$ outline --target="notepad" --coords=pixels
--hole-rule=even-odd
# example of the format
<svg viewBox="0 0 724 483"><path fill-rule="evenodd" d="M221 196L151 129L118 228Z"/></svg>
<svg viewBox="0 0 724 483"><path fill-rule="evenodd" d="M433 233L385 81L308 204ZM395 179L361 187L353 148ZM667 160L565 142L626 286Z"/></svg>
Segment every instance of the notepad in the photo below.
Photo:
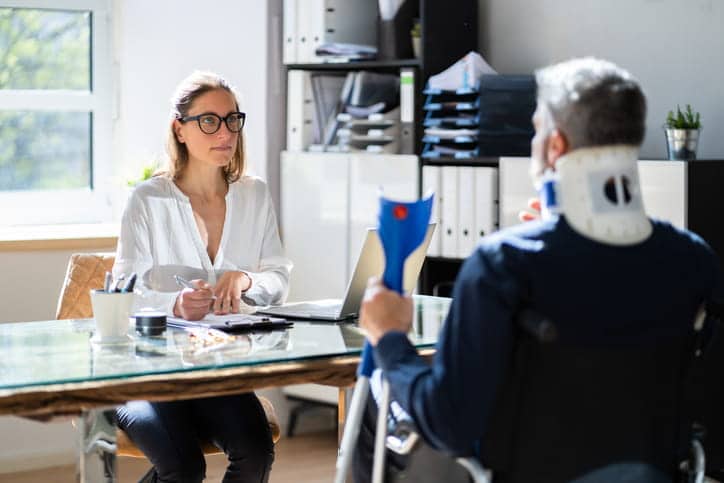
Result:
<svg viewBox="0 0 724 483"><path fill-rule="evenodd" d="M209 312L203 319L196 321L190 321L185 319L174 317L169 317L167 321L168 326L185 328L188 327L203 327L226 331L266 330L286 328L294 323L283 318L265 315L245 314L237 314L217 315Z"/></svg>

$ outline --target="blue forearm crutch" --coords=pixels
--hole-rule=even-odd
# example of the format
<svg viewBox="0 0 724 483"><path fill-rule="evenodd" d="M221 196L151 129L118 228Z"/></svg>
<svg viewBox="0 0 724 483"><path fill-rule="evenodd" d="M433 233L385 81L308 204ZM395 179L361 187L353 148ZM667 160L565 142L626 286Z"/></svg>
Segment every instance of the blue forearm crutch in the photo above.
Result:
<svg viewBox="0 0 724 483"><path fill-rule="evenodd" d="M379 225L378 232L385 256L385 269L383 275L383 282L386 287L403 294L403 270L406 259L423 241L427 231L432 209L433 194L415 202L400 202L380 197ZM369 380L375 367L371 345L367 340L364 346L358 371L358 377L355 387L337 461L335 483L344 483L351 463L359 432L369 387ZM384 465L384 440L386 433L386 428L377 438L375 450L375 466L373 476L380 473ZM380 413L378 421L378 428L383 427L387 416L387 404L384 399L389 399L389 386L386 381L383 385L383 409Z"/></svg>

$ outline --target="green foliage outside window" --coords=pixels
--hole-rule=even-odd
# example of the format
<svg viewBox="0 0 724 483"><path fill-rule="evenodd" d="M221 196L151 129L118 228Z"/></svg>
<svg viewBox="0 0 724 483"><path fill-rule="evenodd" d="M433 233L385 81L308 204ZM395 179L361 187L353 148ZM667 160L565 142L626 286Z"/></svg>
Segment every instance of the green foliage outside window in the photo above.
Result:
<svg viewBox="0 0 724 483"><path fill-rule="evenodd" d="M90 14L86 12L70 12L32 9L0 8L0 89L57 89L90 90Z"/></svg>
<svg viewBox="0 0 724 483"><path fill-rule="evenodd" d="M89 12L80 12L2 7L0 11L0 90L24 90L33 91L50 90L91 91L91 26ZM88 111L78 112L47 110L9 110L0 106L0 191L62 189L91 187L91 115Z"/></svg>

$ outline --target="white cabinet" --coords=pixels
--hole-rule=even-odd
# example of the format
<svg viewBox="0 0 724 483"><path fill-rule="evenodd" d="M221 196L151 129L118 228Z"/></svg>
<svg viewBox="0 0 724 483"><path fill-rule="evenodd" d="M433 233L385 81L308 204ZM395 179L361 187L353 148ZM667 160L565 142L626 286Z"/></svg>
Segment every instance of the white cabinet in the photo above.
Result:
<svg viewBox="0 0 724 483"><path fill-rule="evenodd" d="M638 161L638 168L644 208L649 216L665 220L680 228L687 228L686 212L687 208L687 164L680 161L672 161L654 160L652 161Z"/></svg>
<svg viewBox="0 0 724 483"><path fill-rule="evenodd" d="M527 209L528 199L539 196L533 186L531 177L529 173L530 163L530 158L516 157L501 157L499 160L499 222L500 230L520 223L518 216L519 212Z"/></svg>
<svg viewBox="0 0 724 483"><path fill-rule="evenodd" d="M281 160L281 233L287 256L295 263L291 276L289 301L342 297L359 253L367 228L376 226L377 222L380 188L386 196L408 200L417 199L419 170L417 155L386 155L359 153L321 153L284 151Z"/></svg>

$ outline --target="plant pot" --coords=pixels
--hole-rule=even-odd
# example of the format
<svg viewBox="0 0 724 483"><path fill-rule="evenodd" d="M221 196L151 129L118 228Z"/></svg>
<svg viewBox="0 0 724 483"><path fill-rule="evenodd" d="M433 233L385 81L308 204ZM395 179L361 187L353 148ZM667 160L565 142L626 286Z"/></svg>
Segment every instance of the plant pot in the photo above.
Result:
<svg viewBox="0 0 724 483"><path fill-rule="evenodd" d="M673 160L695 160L696 156L700 134L700 129L679 129L665 128L665 132L667 144L668 159Z"/></svg>
<svg viewBox="0 0 724 483"><path fill-rule="evenodd" d="M420 59L421 57L421 39L422 38L413 36L412 38L412 42L413 54L414 58Z"/></svg>

